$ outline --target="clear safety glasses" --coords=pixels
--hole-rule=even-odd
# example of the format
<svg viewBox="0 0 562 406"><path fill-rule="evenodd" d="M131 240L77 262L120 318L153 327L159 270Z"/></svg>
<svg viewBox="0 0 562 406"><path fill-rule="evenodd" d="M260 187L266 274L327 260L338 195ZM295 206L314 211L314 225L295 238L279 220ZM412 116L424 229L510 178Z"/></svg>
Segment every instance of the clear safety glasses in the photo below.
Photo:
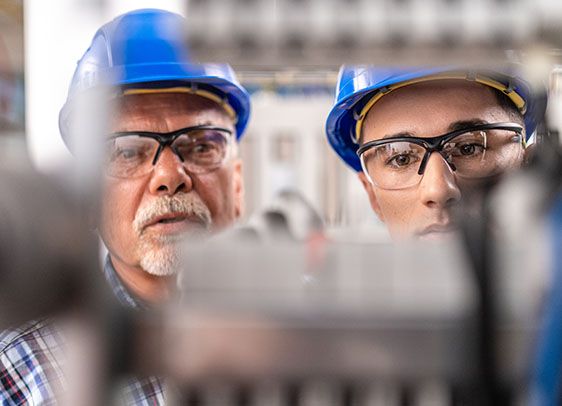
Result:
<svg viewBox="0 0 562 406"><path fill-rule="evenodd" d="M430 156L434 152L438 152L456 175L469 179L479 179L496 176L511 168L519 165L524 149L523 127L515 123L494 123L479 125L450 132L441 136L426 138L404 136L381 139L367 142L359 148L357 152L364 172L371 183L383 189L396 190L415 186L421 181Z"/></svg>
<svg viewBox="0 0 562 406"><path fill-rule="evenodd" d="M200 174L212 171L221 167L228 157L232 140L232 131L219 127L202 125L183 128L169 133L159 133L139 131L113 133L107 139L105 148L105 170L108 175L120 178L130 178L142 176L148 174L156 164L164 148L170 147L190 173Z"/></svg>

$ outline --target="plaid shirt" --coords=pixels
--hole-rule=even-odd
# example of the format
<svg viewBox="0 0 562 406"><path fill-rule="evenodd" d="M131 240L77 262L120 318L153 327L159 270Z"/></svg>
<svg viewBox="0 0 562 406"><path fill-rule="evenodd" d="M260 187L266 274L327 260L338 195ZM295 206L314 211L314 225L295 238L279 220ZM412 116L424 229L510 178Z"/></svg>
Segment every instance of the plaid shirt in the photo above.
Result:
<svg viewBox="0 0 562 406"><path fill-rule="evenodd" d="M63 372L64 360L62 353L64 346L64 340L52 321L46 320L28 322L21 327L5 331L0 333L0 400L1 406L23 405L56 405L57 394L66 389L66 383ZM161 380L155 376L142 379L131 378L126 381L124 387L119 396L119 404L132 405L152 406L165 404L163 385ZM105 276L118 300L126 306L136 308L143 308L147 306L127 291L107 257L104 269Z"/></svg>
<svg viewBox="0 0 562 406"><path fill-rule="evenodd" d="M56 404L56 394L65 387L61 362L62 358L60 353L63 343L62 338L49 320L29 322L19 328L6 331L0 334L0 399L2 406L13 405L49 405Z"/></svg>

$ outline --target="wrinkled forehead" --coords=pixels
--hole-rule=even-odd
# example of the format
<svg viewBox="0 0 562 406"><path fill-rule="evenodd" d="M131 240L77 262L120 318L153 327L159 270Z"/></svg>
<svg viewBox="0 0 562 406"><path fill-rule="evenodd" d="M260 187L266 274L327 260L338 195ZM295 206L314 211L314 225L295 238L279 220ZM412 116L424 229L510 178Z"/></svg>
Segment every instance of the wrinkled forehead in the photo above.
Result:
<svg viewBox="0 0 562 406"><path fill-rule="evenodd" d="M501 106L493 90L485 85L464 80L446 80L442 79L414 84L397 89L384 96L374 104L367 114L362 131L363 141L381 138L396 133L409 133L416 136L432 136L447 132L452 123L466 121L481 121L486 122L509 121L509 116Z"/></svg>
<svg viewBox="0 0 562 406"><path fill-rule="evenodd" d="M220 126L234 130L233 120L224 108L217 103L207 98L198 95L182 93L152 93L148 94L129 94L117 97L114 101L111 117L112 131L124 131L139 130L159 132L168 132L183 127L206 124Z"/></svg>

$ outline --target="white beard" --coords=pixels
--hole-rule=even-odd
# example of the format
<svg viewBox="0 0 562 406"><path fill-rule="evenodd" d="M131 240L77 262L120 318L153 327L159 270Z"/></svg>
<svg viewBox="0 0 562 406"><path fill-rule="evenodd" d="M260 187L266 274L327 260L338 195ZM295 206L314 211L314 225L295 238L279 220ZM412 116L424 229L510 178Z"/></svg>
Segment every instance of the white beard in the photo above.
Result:
<svg viewBox="0 0 562 406"><path fill-rule="evenodd" d="M141 243L141 252L140 264L143 270L152 275L157 276L171 276L177 273L179 265L179 248L178 243L156 244L149 244L147 241L147 244Z"/></svg>
<svg viewBox="0 0 562 406"><path fill-rule="evenodd" d="M212 223L210 211L197 194L192 193L161 197L149 206L139 209L133 224L140 239L138 249L138 254L141 268L151 275L158 276L169 276L177 274L180 264L180 251L183 241L187 238L200 238L208 233ZM155 235L149 232L143 232L143 225L152 218L158 215L176 211L193 215L201 220L200 226L194 224L194 228L181 235L171 235L167 236Z"/></svg>

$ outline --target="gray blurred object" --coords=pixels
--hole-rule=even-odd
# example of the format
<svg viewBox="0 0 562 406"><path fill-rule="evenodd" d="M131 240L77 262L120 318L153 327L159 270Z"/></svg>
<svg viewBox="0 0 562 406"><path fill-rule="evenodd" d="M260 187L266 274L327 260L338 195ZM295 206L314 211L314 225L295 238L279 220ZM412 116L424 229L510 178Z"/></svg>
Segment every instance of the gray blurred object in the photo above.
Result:
<svg viewBox="0 0 562 406"><path fill-rule="evenodd" d="M290 240L260 241L234 239L216 240L186 247L184 271L181 276L182 306L169 311L164 334L168 356L163 359L167 369L176 382L189 382L204 389L211 382L221 382L258 388L269 380L284 386L296 381L303 389L311 382L327 382L331 390L346 385L367 388L381 384L388 389L395 388L402 397L411 388L424 389L426 382L440 382L450 397L454 393L464 402L451 404L478 404L477 389L477 296L475 283L461 245L455 241L434 245L413 245L326 243L322 262L315 264L317 275L313 283L304 284L301 276L311 270L307 245ZM514 397L523 396L528 363L537 321L539 298L528 299L537 292L525 277L514 280L508 270L497 273L500 280L497 297L524 297L523 305L508 308L496 322L495 341L502 349L498 364L502 383L509 387Z"/></svg>
<svg viewBox="0 0 562 406"><path fill-rule="evenodd" d="M57 313L75 309L81 305L91 304L92 293L97 285L93 283L93 270L97 268L94 234L88 230L84 209L72 193L55 180L39 174L20 162L20 169L1 167L0 175L0 328L24 322L34 318L51 316Z"/></svg>
<svg viewBox="0 0 562 406"><path fill-rule="evenodd" d="M33 320L45 320L61 334L64 340L64 352L57 353L59 364L66 367L64 377L68 387L63 395L78 400L82 406L113 405L114 387L135 364L131 358L131 343L137 331L134 316L119 303L104 278L98 258L99 238L93 227L97 198L83 187L78 187L69 178L73 173L64 178L55 179L38 173L24 164L26 157L20 157L18 168L0 167L0 331L20 326ZM79 404L63 397L59 405ZM54 356L53 348L44 348L45 353ZM145 359L145 352L139 352L138 359ZM67 368L73 365L72 374Z"/></svg>

